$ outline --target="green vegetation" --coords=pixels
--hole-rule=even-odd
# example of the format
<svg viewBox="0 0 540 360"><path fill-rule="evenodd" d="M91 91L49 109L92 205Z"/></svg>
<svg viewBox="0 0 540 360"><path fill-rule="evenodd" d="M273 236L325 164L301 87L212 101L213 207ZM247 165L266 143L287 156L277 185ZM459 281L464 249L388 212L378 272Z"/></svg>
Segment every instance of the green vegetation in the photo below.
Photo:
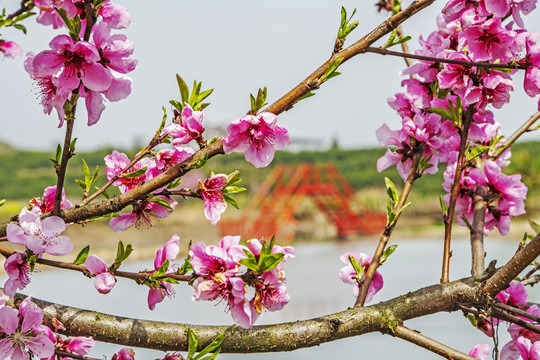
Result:
<svg viewBox="0 0 540 360"><path fill-rule="evenodd" d="M343 150L334 148L325 152L305 151L296 153L278 152L272 165L264 169L257 169L245 161L242 154L233 154L229 156L219 156L210 160L208 166L200 170L207 172L211 169L215 172L231 172L238 168L243 179L243 186L254 189L261 183L277 163L289 164L312 163L333 163L356 190L363 190L370 188L384 188L384 176L388 177L399 186L402 182L394 167L380 174L376 171L376 160L383 155L385 150L381 148L373 149ZM27 201L33 197L42 195L44 188L55 184L56 175L50 159L55 154L42 152L18 150L0 144L0 162L3 170L0 174L0 199ZM536 156L540 151L540 141L514 144L512 162L508 169L508 173L521 173L524 181L529 188L529 201L539 198L540 186L540 157ZM75 179L83 179L82 160L84 158L92 173L97 165L101 170L95 186L100 186L106 182L104 157L112 152L112 149L104 149L95 152L76 154L70 162L66 182L66 190L69 198L76 199L82 195L82 189L75 183ZM432 197L442 193L442 168L437 174L425 176L418 180L415 192L418 198ZM129 157L134 152L128 152Z"/></svg>

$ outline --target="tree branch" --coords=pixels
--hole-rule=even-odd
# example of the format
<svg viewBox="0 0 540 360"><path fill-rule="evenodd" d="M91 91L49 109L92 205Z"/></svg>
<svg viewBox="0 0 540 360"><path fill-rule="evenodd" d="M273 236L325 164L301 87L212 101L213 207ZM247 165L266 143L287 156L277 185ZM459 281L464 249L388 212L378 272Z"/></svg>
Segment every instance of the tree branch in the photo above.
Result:
<svg viewBox="0 0 540 360"><path fill-rule="evenodd" d="M57 184L56 191L54 199L54 205L52 213L55 216L59 216L61 209L61 204L63 188L67 167L69 159L73 156L73 152L71 148L71 141L74 123L75 105L70 115L66 119L66 130L61 162L57 170ZM79 95L73 94L73 97L77 97Z"/></svg>
<svg viewBox="0 0 540 360"><path fill-rule="evenodd" d="M498 149L493 156L494 159L498 158L501 154L517 140L520 136L529 131L531 131L531 127L540 117L540 112L538 112L532 116L517 130L504 142L504 146Z"/></svg>
<svg viewBox="0 0 540 360"><path fill-rule="evenodd" d="M472 104L467 108L461 129L459 153L456 165L454 180L452 186L447 214L444 214L445 231L444 244L443 261L441 283L449 282L449 266L451 254L451 249L450 245L451 241L452 225L454 218L454 213L460 186L461 175L465 166L464 161L464 157L470 125L475 111L475 104Z"/></svg>
<svg viewBox="0 0 540 360"><path fill-rule="evenodd" d="M471 230L471 238L470 236L472 258L471 275L476 278L482 277L485 267L485 261L486 253L484 249L484 230L486 206L486 194L487 190L485 186L478 185L474 197L474 209L473 222Z"/></svg>
<svg viewBox="0 0 540 360"><path fill-rule="evenodd" d="M398 325L392 330L391 334L435 353L443 357L448 359L461 360L477 360L472 357L454 349L444 344L438 342L428 337L427 337L416 331L408 328L402 325Z"/></svg>

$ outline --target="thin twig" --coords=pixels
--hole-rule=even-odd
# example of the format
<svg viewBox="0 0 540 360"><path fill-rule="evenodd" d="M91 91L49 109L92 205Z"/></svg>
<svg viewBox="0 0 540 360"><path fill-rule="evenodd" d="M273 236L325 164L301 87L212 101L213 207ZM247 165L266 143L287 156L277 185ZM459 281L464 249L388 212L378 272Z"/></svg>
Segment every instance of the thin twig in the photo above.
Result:
<svg viewBox="0 0 540 360"><path fill-rule="evenodd" d="M12 19L24 13L33 9L34 8L34 4L33 1L23 1L21 2L21 6L18 10L11 14L6 17L6 19Z"/></svg>
<svg viewBox="0 0 540 360"><path fill-rule="evenodd" d="M393 328L391 334L437 354L447 359L462 360L476 360L476 359L466 354L452 348L446 345L436 341L414 330L408 328L402 325L398 325Z"/></svg>
<svg viewBox="0 0 540 360"><path fill-rule="evenodd" d="M471 275L476 278L480 278L484 272L485 266L485 261L486 253L484 249L484 228L486 208L486 194L487 190L485 186L478 185L474 197L474 211L472 227L470 233L471 248L472 258Z"/></svg>
<svg viewBox="0 0 540 360"><path fill-rule="evenodd" d="M74 105L72 112L66 120L66 131L65 135L64 146L62 150L62 157L61 162L57 170L57 186L54 201L53 211L52 213L55 217L60 215L63 187L64 182L67 168L68 161L73 155L73 149L71 149L71 141L74 123L74 117L76 109ZM72 97L76 97L75 93Z"/></svg>
<svg viewBox="0 0 540 360"><path fill-rule="evenodd" d="M536 326L530 322L526 321L522 319L517 316L512 315L504 311L502 311L496 308L493 308L492 311L493 315L499 319L513 323L526 329L534 332L538 334L540 334L540 327Z"/></svg>
<svg viewBox="0 0 540 360"><path fill-rule="evenodd" d="M536 121L540 119L540 112L538 112L532 116L517 130L504 142L504 146L500 148L494 153L493 158L496 159L521 136L525 133L531 131L531 127Z"/></svg>
<svg viewBox="0 0 540 360"><path fill-rule="evenodd" d="M155 195L162 195L166 196L179 195L185 197L202 198L201 194L198 190L194 190L189 188L181 188L183 189L175 190L171 190L165 189L158 193L155 193Z"/></svg>
<svg viewBox="0 0 540 360"><path fill-rule="evenodd" d="M88 276L90 274L88 270L84 265L80 265L47 259L42 258L38 258L35 263L37 263L57 268L76 271L80 272ZM119 277L126 278L136 281L137 283L141 283L146 280L149 280L152 272L144 271L138 273L121 271L117 270L113 272L114 275ZM171 278L176 280L186 282L187 282L194 278L190 275L166 274L166 278ZM0 248L0 254L7 258L18 252L1 247Z"/></svg>
<svg viewBox="0 0 540 360"><path fill-rule="evenodd" d="M72 353L65 352L60 350L55 350L55 355L62 358L70 358L80 360L101 360L101 359L84 356Z"/></svg>
<svg viewBox="0 0 540 360"><path fill-rule="evenodd" d="M534 315L529 313L524 310L505 304L497 302L492 305L510 313L512 313L518 316L526 317L527 318L538 323L540 323L540 317Z"/></svg>
<svg viewBox="0 0 540 360"><path fill-rule="evenodd" d="M521 281L522 284L526 286L527 285L532 285L536 284L540 282L540 274L538 274L533 276L532 276L526 279Z"/></svg>
<svg viewBox="0 0 540 360"><path fill-rule="evenodd" d="M386 225L375 252L369 267L359 286L359 292L355 303L355 307L362 306L364 305L370 285L374 277L376 271L380 264L380 260L383 253L390 238L401 213L401 209L405 206L408 196L412 188L413 183L419 176L418 171L418 167L426 145L421 143L414 151L410 170L399 199L393 210L393 214L396 216L393 222Z"/></svg>
<svg viewBox="0 0 540 360"><path fill-rule="evenodd" d="M451 241L452 225L454 218L454 213L461 181L461 175L465 166L464 158L468 135L469 130L475 110L475 104L471 104L467 109L464 118L460 136L460 145L454 179L452 186L447 214L444 214L445 231L444 246L443 261L441 283L445 283L449 281L449 266L451 254L451 249L450 245Z"/></svg>
<svg viewBox="0 0 540 360"><path fill-rule="evenodd" d="M394 51L376 47L366 47L364 52L376 53L382 55L388 55L412 59L435 62L441 63L445 63L470 67L479 67L489 69L516 69L525 70L529 67L515 63L499 64L486 63L467 61L456 60L440 58L408 53Z"/></svg>

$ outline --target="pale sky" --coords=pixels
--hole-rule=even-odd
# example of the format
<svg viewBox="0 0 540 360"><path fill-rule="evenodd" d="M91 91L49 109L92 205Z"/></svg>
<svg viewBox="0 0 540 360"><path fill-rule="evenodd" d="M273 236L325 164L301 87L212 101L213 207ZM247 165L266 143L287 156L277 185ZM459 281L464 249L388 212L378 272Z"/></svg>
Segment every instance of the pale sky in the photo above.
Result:
<svg viewBox="0 0 540 360"><path fill-rule="evenodd" d="M136 70L130 74L134 82L130 98L119 102L108 104L98 124L88 128L83 105L79 106L75 128L79 151L95 149L106 145L128 147L137 142L146 144L157 128L162 116L162 105L171 113L169 99L180 99L174 74L179 73L189 85L196 79L203 82L203 88L216 88L209 99L212 104L204 111L204 123L208 126L224 125L246 113L249 108L249 95L265 85L268 89L269 102L273 102L301 81L329 57L339 25L341 4L349 11L358 8L355 18L361 22L346 44L351 44L385 19L375 11L374 1L296 0L253 1L249 0L223 1L197 1L163 0L154 2L115 0L131 12L133 19L129 29L117 32L125 33L135 44L134 58L140 60ZM387 104L387 98L400 91L400 72L405 66L402 59L365 53L340 66L342 75L327 82L317 91L315 96L303 101L279 117L278 124L287 128L294 139L319 139L328 145L334 136L343 148L352 148L376 146L375 130L386 121L393 130L398 128L400 119ZM0 140L19 147L53 151L57 143L63 142L64 129L58 129L57 115L44 115L37 97L37 90L23 68L23 58L0 60L0 120L2 124ZM536 111L538 101L525 96L521 80L516 80L512 103L496 113L496 119L502 123L504 133L508 136L525 120ZM39 52L48 49L48 43L56 33L51 28L36 24L34 19L27 21L28 37L11 28L2 28L2 39L17 41L27 51ZM418 48L418 34L426 36L435 29L435 16L444 3L438 2L403 24L405 32L413 36L409 47ZM534 15L524 20L532 29L540 30L540 17ZM1 4L11 10L15 9L20 0L0 0ZM526 138L540 140L540 134L529 134Z"/></svg>

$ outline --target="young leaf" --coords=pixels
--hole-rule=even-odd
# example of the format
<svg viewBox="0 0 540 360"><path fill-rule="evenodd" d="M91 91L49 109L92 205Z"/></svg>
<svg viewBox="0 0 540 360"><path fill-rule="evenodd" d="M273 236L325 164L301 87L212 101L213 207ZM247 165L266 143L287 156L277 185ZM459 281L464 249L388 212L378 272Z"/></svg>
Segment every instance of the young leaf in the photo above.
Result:
<svg viewBox="0 0 540 360"><path fill-rule="evenodd" d="M170 210L174 210L173 209L171 206L165 199L156 197L150 200L150 202L155 203L166 208Z"/></svg>
<svg viewBox="0 0 540 360"><path fill-rule="evenodd" d="M477 146L471 150L470 151L468 154L467 159L469 161L477 157L487 153L490 149L490 147L488 146Z"/></svg>
<svg viewBox="0 0 540 360"><path fill-rule="evenodd" d="M213 351L218 348L221 344L224 338L224 332L222 332L213 342L206 347L193 358L193 360L202 360L201 358L207 354ZM219 353L220 349L219 351L218 349L215 354L207 359L211 359L216 358L214 357L218 355L216 353Z"/></svg>
<svg viewBox="0 0 540 360"><path fill-rule="evenodd" d="M2 199L1 201L0 199L0 207L4 205L6 203L6 199Z"/></svg>
<svg viewBox="0 0 540 360"><path fill-rule="evenodd" d="M147 171L147 167L143 167L143 168L137 170L130 173L124 174L120 177L127 178L136 178L141 176Z"/></svg>
<svg viewBox="0 0 540 360"><path fill-rule="evenodd" d="M395 204L399 199L399 193L397 190L395 185L389 178L385 177L385 184L387 189L387 193L389 197L393 204Z"/></svg>
<svg viewBox="0 0 540 360"><path fill-rule="evenodd" d="M441 208L445 214L447 213L448 209L448 205L445 204L447 203L445 203L443 195L439 195L439 200Z"/></svg>
<svg viewBox="0 0 540 360"><path fill-rule="evenodd" d="M533 231L537 233L540 233L540 224L535 221L531 219L527 219L530 226Z"/></svg>
<svg viewBox="0 0 540 360"><path fill-rule="evenodd" d="M259 267L255 259L247 258L245 258L238 261L241 265L243 265L249 269L255 272L259 272Z"/></svg>
<svg viewBox="0 0 540 360"><path fill-rule="evenodd" d="M349 260L354 269L357 274L357 275L362 273L363 271L363 266L360 265L356 259L351 255L349 255Z"/></svg>
<svg viewBox="0 0 540 360"><path fill-rule="evenodd" d="M189 89L187 85L183 79L177 74L176 73L176 77L179 89L181 96L182 102L183 104L189 101ZM181 108L178 110L181 111Z"/></svg>
<svg viewBox="0 0 540 360"><path fill-rule="evenodd" d="M392 245L385 249L381 257L380 262L381 264L385 262L390 255L394 252L397 247L397 245Z"/></svg>
<svg viewBox="0 0 540 360"><path fill-rule="evenodd" d="M259 266L259 271L268 271L273 269L281 262L285 255L286 254L280 253L277 253L273 254L269 254L265 256L260 255L258 264Z"/></svg>
<svg viewBox="0 0 540 360"><path fill-rule="evenodd" d="M88 245L80 251L76 258L74 262L75 265L80 265L84 263L89 254L89 252L90 246Z"/></svg>
<svg viewBox="0 0 540 360"><path fill-rule="evenodd" d="M188 352L187 359L192 359L194 354L197 350L198 345L198 341L196 336L192 330L188 328Z"/></svg>

